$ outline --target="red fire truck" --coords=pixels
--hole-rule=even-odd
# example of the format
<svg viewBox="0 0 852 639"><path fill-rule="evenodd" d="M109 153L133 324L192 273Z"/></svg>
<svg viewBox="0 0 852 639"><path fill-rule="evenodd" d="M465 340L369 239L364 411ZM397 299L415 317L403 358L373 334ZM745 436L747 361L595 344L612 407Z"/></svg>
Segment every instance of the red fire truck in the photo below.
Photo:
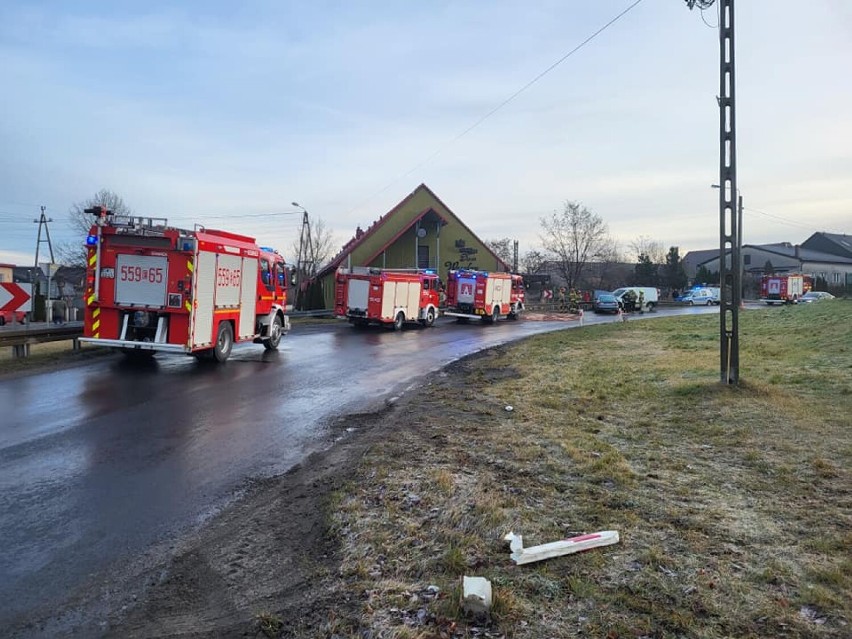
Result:
<svg viewBox="0 0 852 639"><path fill-rule="evenodd" d="M340 269L336 275L335 314L341 318L345 318L357 327L364 327L371 323L390 325L395 330L400 330L406 322L417 322L426 327L432 326L438 316L441 285L437 274L427 270L381 269L365 267L356 267L352 269Z"/></svg>
<svg viewBox="0 0 852 639"><path fill-rule="evenodd" d="M525 296L522 276L507 273L466 270L452 270L448 273L447 294L447 308L443 315L456 317L460 320L477 319L493 323L503 316L516 320L524 308Z"/></svg>
<svg viewBox="0 0 852 639"><path fill-rule="evenodd" d="M86 210L97 217L87 239L88 255L86 305L83 342L119 349L129 356L150 356L155 352L182 353L223 362L228 358L235 341L260 343L270 350L277 349L282 336L288 332L290 324L286 313L286 268L283 258L273 250L259 247L253 238L217 230L184 230L168 226L166 219L114 216L102 206Z"/></svg>
<svg viewBox="0 0 852 639"><path fill-rule="evenodd" d="M760 299L768 305L772 305L776 303L785 304L798 303L799 298L806 292L805 281L805 277L801 275L791 275L769 275L763 276L760 285Z"/></svg>

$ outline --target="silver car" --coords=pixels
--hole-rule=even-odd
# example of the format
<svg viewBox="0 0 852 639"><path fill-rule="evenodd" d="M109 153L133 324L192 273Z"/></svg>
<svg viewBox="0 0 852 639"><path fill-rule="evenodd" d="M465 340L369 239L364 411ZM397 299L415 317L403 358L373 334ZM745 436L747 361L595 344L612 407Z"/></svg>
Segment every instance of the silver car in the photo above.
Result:
<svg viewBox="0 0 852 639"><path fill-rule="evenodd" d="M811 302L826 300L831 299L835 299L835 296L827 292L815 291L809 291L802 296L799 300L800 303L813 303Z"/></svg>

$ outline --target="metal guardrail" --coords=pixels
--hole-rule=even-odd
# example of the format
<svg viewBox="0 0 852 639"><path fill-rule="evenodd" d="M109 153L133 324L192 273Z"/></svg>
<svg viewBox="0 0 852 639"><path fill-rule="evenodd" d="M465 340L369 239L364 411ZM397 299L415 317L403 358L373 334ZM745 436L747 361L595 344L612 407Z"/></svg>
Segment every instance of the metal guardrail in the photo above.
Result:
<svg viewBox="0 0 852 639"><path fill-rule="evenodd" d="M15 349L14 357L25 357L29 355L29 346L34 344L57 341L74 340L73 349L76 350L80 347L77 338L82 337L83 331L82 321L62 325L40 324L31 324L18 327L14 326L7 326L0 329L0 347L11 347Z"/></svg>

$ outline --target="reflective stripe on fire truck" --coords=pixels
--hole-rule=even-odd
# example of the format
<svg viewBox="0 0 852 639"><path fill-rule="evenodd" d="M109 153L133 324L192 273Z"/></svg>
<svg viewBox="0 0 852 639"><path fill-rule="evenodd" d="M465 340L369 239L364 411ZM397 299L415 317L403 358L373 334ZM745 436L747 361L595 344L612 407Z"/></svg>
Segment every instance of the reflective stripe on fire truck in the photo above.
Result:
<svg viewBox="0 0 852 639"><path fill-rule="evenodd" d="M99 317L101 312L101 308L95 308L92 312L92 316L93 320L92 325L92 336L95 338L99 338L99 333L100 321Z"/></svg>
<svg viewBox="0 0 852 639"><path fill-rule="evenodd" d="M189 273L193 273L194 269L194 266L192 261L191 260L187 260L187 269Z"/></svg>
<svg viewBox="0 0 852 639"><path fill-rule="evenodd" d="M94 250L90 250L90 254L89 256L88 263L90 267L94 267L96 262L97 256L95 251Z"/></svg>
<svg viewBox="0 0 852 639"><path fill-rule="evenodd" d="M185 308L187 312L191 312L192 308L192 306L189 300L186 300L185 303Z"/></svg>

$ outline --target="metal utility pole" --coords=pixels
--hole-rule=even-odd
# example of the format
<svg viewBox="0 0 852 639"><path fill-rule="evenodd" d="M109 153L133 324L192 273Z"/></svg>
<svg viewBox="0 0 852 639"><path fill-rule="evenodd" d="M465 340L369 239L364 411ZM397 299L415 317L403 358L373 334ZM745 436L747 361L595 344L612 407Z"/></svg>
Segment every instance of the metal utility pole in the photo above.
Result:
<svg viewBox="0 0 852 639"><path fill-rule="evenodd" d="M49 230L48 223L53 222L52 218L47 218L45 214L45 207L41 205L41 214L39 219L34 219L33 223L39 223L34 265L38 269L38 264L40 245L45 242L47 243L50 255L50 262L54 264L54 255ZM42 227L44 227L45 235L45 240L42 239Z"/></svg>
<svg viewBox="0 0 852 639"><path fill-rule="evenodd" d="M742 290L741 250L740 229L741 213L733 200L738 196L736 166L734 6L734 0L719 0L720 86L718 101L720 112L719 204L720 218L720 277L721 293L720 316L720 381L727 384L739 384L739 337L738 324ZM697 5L702 10L711 7L715 0L685 0L690 10Z"/></svg>
<svg viewBox="0 0 852 639"><path fill-rule="evenodd" d="M307 280L315 274L315 254L308 211L296 202L290 203L303 211L303 219L299 244L299 252L297 257L296 270L298 279L297 283L296 300L295 307L300 310L305 310L301 308L305 302L306 286Z"/></svg>
<svg viewBox="0 0 852 639"><path fill-rule="evenodd" d="M47 290L45 296L45 317L46 321L51 321L50 295L51 277L51 270L55 260L50 236L48 223L53 221L52 218L48 218L45 213L46 206L40 206L41 211L39 219L34 219L33 223L39 223L35 253L34 268L30 279L34 297L38 292L36 272L39 268L39 252L42 243L47 242L50 258L50 263L48 267L47 278ZM44 229L46 239L42 239L42 226ZM35 320L35 310L33 306L32 315Z"/></svg>

